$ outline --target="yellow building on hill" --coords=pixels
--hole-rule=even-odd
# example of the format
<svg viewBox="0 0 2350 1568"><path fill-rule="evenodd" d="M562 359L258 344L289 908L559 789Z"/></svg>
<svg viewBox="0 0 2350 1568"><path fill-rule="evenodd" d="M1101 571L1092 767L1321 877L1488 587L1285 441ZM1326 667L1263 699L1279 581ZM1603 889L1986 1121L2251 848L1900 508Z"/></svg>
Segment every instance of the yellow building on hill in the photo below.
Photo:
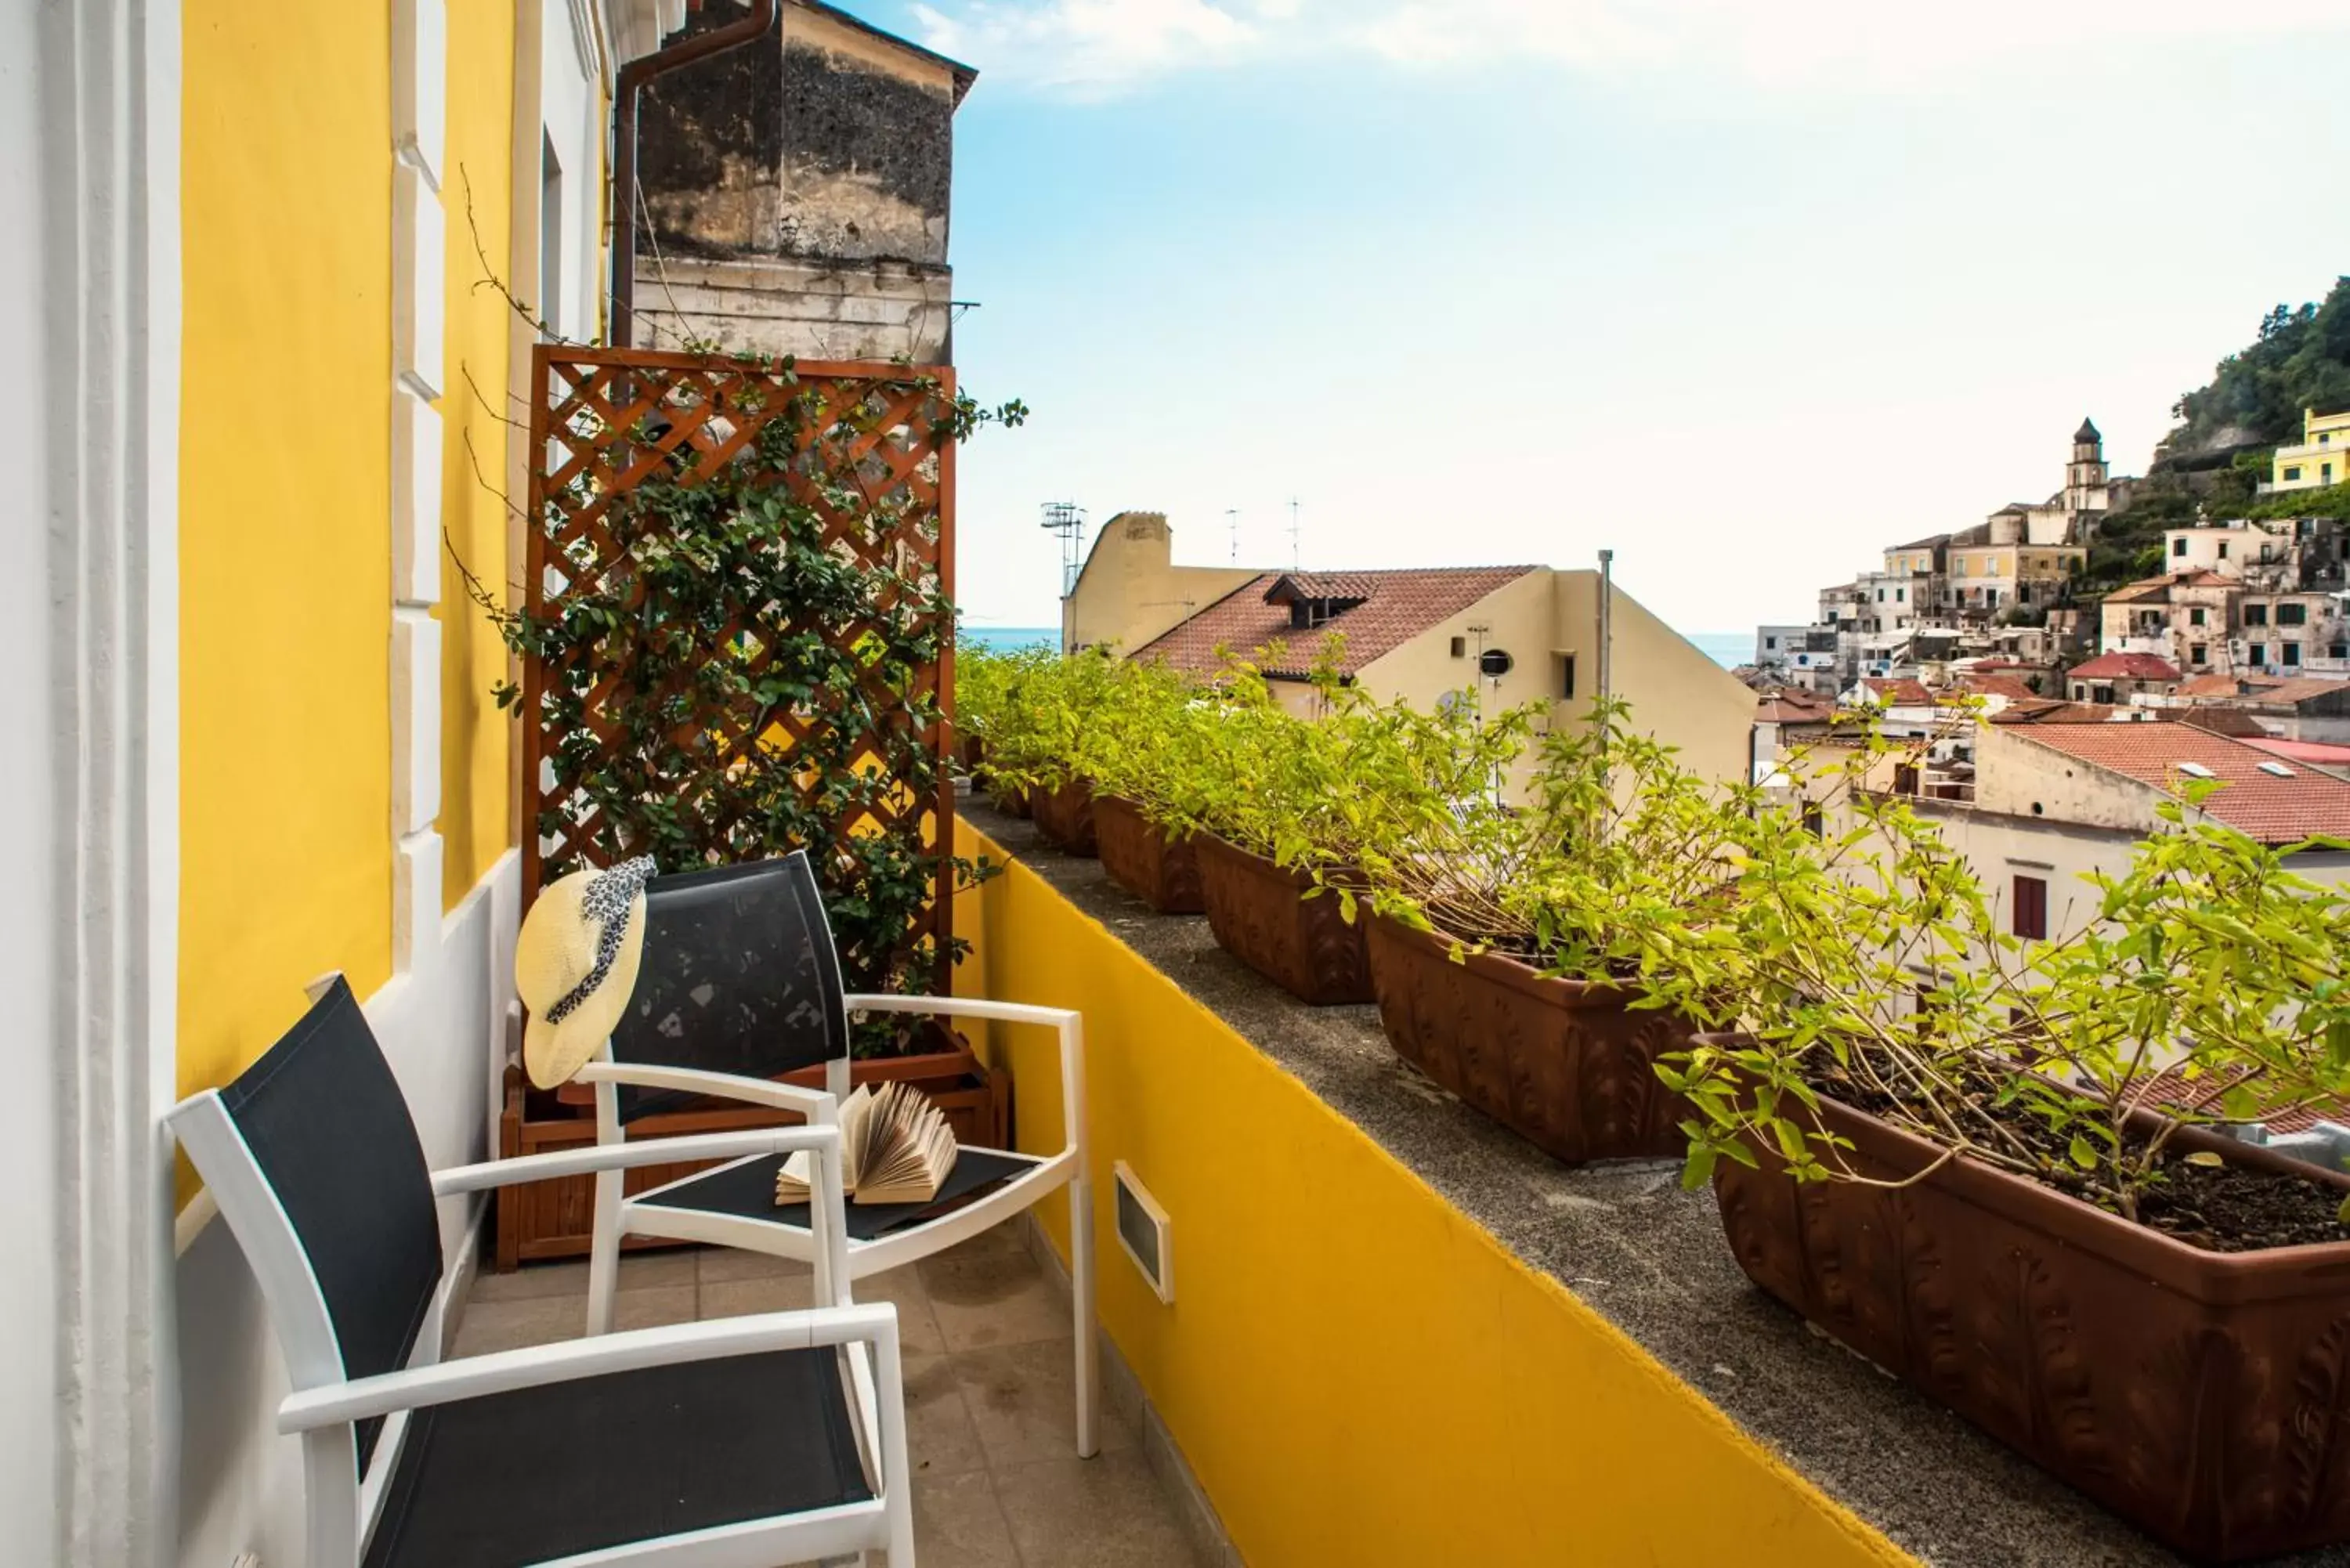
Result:
<svg viewBox="0 0 2350 1568"><path fill-rule="evenodd" d="M2273 455L2271 490L2285 492L2320 488L2350 481L2350 410L2320 416L2314 409L2306 409L2303 439L2299 443L2278 447Z"/></svg>

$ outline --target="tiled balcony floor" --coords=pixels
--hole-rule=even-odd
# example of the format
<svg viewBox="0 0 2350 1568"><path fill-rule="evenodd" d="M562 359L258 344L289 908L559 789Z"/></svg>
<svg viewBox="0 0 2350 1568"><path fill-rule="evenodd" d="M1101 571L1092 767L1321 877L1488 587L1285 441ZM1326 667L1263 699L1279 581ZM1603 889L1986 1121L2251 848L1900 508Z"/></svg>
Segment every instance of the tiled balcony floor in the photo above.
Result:
<svg viewBox="0 0 2350 1568"><path fill-rule="evenodd" d="M857 1282L857 1297L897 1303L902 1338L920 1568L1195 1568L1196 1561L1173 1507L1144 1458L1131 1420L1104 1405L1101 1452L1090 1461L1075 1457L1072 1329L1064 1289L1037 1265L1013 1228L1003 1226L934 1259ZM724 1249L681 1249L623 1259L615 1324L624 1329L809 1305L811 1282L805 1265ZM577 1336L584 1325L587 1267L584 1262L540 1265L478 1278L460 1324L453 1354L468 1355Z"/></svg>

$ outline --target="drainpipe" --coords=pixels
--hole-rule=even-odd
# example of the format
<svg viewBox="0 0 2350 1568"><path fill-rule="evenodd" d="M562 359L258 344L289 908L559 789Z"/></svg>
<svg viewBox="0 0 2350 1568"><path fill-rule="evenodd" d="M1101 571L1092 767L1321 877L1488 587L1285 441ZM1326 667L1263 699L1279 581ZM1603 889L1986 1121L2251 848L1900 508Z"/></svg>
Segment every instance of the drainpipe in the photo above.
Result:
<svg viewBox="0 0 2350 1568"><path fill-rule="evenodd" d="M625 62L619 72L616 89L614 201L617 211L610 307L610 339L615 347L632 348L633 289L636 252L639 93L646 83L683 67L758 39L774 26L779 14L779 0L751 0L751 14L741 20Z"/></svg>

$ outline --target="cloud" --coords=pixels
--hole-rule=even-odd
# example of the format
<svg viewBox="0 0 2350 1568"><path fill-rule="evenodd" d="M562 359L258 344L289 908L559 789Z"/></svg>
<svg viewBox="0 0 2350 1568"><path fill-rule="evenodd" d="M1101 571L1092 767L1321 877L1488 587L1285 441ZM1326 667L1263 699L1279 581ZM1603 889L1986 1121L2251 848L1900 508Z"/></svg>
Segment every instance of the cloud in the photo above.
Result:
<svg viewBox="0 0 2350 1568"><path fill-rule="evenodd" d="M911 6L924 45L979 66L984 70L1045 87L1093 90L1116 88L1142 78L1228 63L1260 47L1263 39L1243 11L1206 0L969 0L942 8L923 3ZM1295 16L1297 0L1271 0L1255 10L1278 22Z"/></svg>
<svg viewBox="0 0 2350 1568"><path fill-rule="evenodd" d="M1503 61L1544 60L1567 69L1705 71L1767 86L1900 87L2002 57L2051 58L2132 40L2350 32L2350 6L2338 0L2247 0L2230 7L2200 0L1970 0L1966 5L1933 6L1880 0L931 0L912 6L924 42L1014 82L1103 95L1151 78L1287 57L1364 56L1406 67L1438 70Z"/></svg>

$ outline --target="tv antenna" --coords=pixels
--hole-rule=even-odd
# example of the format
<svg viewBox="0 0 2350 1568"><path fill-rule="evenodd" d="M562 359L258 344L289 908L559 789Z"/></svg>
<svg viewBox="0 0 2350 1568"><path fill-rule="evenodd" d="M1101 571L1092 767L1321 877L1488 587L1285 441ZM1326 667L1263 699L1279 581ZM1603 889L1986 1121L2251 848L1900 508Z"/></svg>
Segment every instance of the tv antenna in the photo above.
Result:
<svg viewBox="0 0 2350 1568"><path fill-rule="evenodd" d="M1299 501L1294 494L1288 503L1290 516L1289 529L1293 548L1293 571L1299 570L1301 562L1299 509Z"/></svg>
<svg viewBox="0 0 2350 1568"><path fill-rule="evenodd" d="M1237 565L1238 517L1238 508L1228 508L1226 514L1230 544L1230 554L1229 557L1231 564Z"/></svg>
<svg viewBox="0 0 2350 1568"><path fill-rule="evenodd" d="M1043 503L1041 527L1059 536L1062 555L1062 597L1066 598L1073 592L1082 562L1085 517L1084 510L1073 502Z"/></svg>

